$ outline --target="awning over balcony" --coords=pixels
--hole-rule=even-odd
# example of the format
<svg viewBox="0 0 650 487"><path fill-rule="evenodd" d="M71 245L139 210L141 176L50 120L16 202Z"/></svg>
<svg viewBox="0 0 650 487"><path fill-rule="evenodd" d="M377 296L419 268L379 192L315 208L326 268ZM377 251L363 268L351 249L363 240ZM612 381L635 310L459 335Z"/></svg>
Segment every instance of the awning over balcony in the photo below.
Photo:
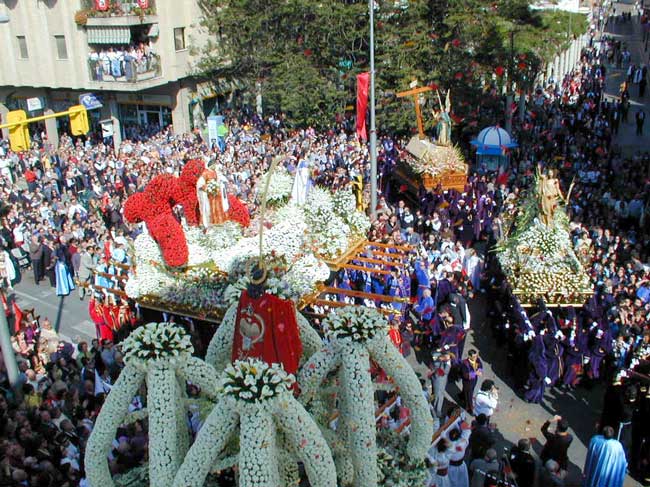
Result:
<svg viewBox="0 0 650 487"><path fill-rule="evenodd" d="M131 44L131 32L130 27L108 26L96 27L98 26L87 26L88 44Z"/></svg>

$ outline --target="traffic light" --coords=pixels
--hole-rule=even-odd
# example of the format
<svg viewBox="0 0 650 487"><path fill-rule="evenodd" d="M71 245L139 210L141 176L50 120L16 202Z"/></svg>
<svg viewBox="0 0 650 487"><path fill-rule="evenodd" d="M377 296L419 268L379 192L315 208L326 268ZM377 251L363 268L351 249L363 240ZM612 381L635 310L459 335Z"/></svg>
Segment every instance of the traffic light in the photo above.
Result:
<svg viewBox="0 0 650 487"><path fill-rule="evenodd" d="M70 124L72 135L78 136L79 135L85 135L89 130L89 124L87 112L86 108L82 105L70 106L69 110Z"/></svg>
<svg viewBox="0 0 650 487"><path fill-rule="evenodd" d="M26 112L23 110L8 111L7 118L7 124L13 124L18 123L20 124L9 127L9 136L11 149L15 152L19 152L29 150L30 146L30 137L27 123L21 123L27 119Z"/></svg>

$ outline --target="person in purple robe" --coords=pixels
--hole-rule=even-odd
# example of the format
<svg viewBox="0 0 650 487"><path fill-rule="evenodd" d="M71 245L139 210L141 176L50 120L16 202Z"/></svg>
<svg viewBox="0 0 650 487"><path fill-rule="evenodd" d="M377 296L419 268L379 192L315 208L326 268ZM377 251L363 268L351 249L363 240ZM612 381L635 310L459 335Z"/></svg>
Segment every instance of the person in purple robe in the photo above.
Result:
<svg viewBox="0 0 650 487"><path fill-rule="evenodd" d="M588 376L593 379L599 379L601 374L601 367L604 359L612 351L612 339L610 331L599 325L592 328L589 347L589 369Z"/></svg>
<svg viewBox="0 0 650 487"><path fill-rule="evenodd" d="M564 375L562 380L564 385L569 388L574 388L579 382L584 370L584 361L588 351L588 336L575 321L565 336L564 351Z"/></svg>
<svg viewBox="0 0 650 487"><path fill-rule="evenodd" d="M544 354L544 345L543 336L536 334L533 338L531 347L528 354L528 358L530 370L528 381L526 385L527 389L524 395L525 400L532 403L540 403L543 399L546 382L545 381L547 373L547 363Z"/></svg>
<svg viewBox="0 0 650 487"><path fill-rule="evenodd" d="M446 327L441 331L439 347L453 354L452 359L453 364L457 366L461 364L462 348L464 346L465 332L462 327L455 324L451 321L446 321Z"/></svg>
<svg viewBox="0 0 650 487"><path fill-rule="evenodd" d="M564 365L562 361L563 349L560 339L564 336L559 331L555 333L547 328L547 332L543 336L544 345L545 349L544 354L547 364L547 372L545 381L549 387L554 386L562 377L564 373Z"/></svg>
<svg viewBox="0 0 650 487"><path fill-rule="evenodd" d="M455 291L455 287L445 272L442 279L437 282L435 299L436 305L439 309L448 302L449 296L451 293Z"/></svg>

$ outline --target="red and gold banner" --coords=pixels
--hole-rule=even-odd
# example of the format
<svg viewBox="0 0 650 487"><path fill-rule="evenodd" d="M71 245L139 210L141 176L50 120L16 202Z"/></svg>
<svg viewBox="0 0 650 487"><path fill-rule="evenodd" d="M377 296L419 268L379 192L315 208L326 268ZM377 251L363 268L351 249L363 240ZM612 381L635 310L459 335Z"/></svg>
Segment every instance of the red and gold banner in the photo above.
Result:
<svg viewBox="0 0 650 487"><path fill-rule="evenodd" d="M110 0L95 0L95 10L100 11L107 11L109 8L110 4Z"/></svg>

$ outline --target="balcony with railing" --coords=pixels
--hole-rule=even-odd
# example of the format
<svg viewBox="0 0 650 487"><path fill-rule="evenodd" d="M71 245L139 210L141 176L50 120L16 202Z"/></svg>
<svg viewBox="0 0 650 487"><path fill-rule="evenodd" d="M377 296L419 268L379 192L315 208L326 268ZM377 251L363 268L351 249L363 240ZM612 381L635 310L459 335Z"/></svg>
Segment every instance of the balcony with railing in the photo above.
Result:
<svg viewBox="0 0 650 487"><path fill-rule="evenodd" d="M115 53L117 52L112 52L98 54L92 53L88 60L90 80L94 82L121 84L122 86L154 79L160 77L162 74L160 57L157 54L151 53L138 57L128 54Z"/></svg>

